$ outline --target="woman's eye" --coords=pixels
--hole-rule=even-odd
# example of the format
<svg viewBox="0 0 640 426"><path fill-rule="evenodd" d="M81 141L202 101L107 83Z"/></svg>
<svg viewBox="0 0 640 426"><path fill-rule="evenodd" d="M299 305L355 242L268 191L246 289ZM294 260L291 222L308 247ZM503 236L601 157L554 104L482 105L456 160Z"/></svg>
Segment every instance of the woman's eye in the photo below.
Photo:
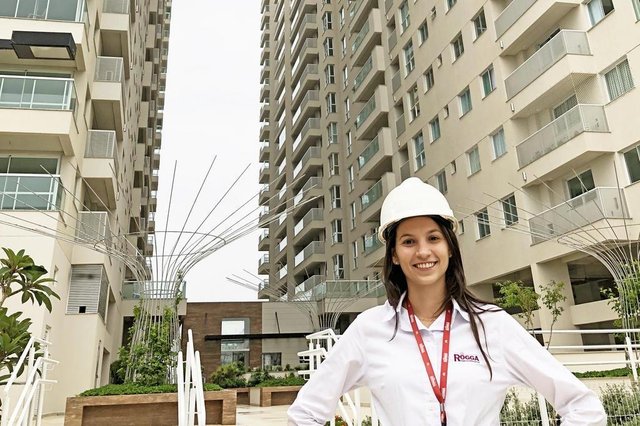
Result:
<svg viewBox="0 0 640 426"><path fill-rule="evenodd" d="M402 244L406 245L411 244L412 244L414 240L410 239L406 239L402 241Z"/></svg>

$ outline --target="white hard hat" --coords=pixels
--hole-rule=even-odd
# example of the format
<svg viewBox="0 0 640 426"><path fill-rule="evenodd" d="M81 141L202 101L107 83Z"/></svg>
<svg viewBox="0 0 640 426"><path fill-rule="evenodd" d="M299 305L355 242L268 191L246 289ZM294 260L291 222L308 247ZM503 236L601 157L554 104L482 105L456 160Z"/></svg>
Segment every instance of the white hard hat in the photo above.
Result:
<svg viewBox="0 0 640 426"><path fill-rule="evenodd" d="M449 205L444 195L435 188L416 177L410 177L402 182L401 184L389 192L382 205L380 217L380 226L378 232L378 237L381 242L386 243L385 234L386 230L395 223L406 218L418 216L433 215L440 216L450 221L454 232L457 228L457 222Z"/></svg>

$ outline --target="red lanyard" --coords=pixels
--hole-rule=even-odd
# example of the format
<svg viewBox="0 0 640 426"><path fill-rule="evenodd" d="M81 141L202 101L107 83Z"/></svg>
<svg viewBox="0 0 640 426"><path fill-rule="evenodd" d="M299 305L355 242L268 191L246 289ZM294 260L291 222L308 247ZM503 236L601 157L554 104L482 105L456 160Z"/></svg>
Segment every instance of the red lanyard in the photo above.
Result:
<svg viewBox="0 0 640 426"><path fill-rule="evenodd" d="M452 317L452 307L446 309L443 339L442 346L441 375L439 386L423 340L417 325L413 309L409 301L407 299L407 307L410 323L428 375L429 381L432 387L435 396L440 404L440 417L442 426L446 425L445 401L446 397L448 362L448 358L450 342L450 337Z"/></svg>

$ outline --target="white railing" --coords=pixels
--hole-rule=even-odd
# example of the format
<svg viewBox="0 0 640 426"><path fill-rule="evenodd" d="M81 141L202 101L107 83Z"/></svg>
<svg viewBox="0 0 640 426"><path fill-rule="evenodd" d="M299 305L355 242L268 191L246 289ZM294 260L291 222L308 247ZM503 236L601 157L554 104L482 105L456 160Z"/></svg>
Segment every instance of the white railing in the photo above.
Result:
<svg viewBox="0 0 640 426"><path fill-rule="evenodd" d="M108 212L92 211L84 211L78 213L78 218L76 232L76 240L83 243L90 244L101 244L108 248L111 248L112 236L110 228L109 217Z"/></svg>
<svg viewBox="0 0 640 426"><path fill-rule="evenodd" d="M532 163L580 134L584 132L609 132L604 106L600 105L589 105L581 104L574 107L532 135L516 146L518 158L519 167L523 167Z"/></svg>
<svg viewBox="0 0 640 426"><path fill-rule="evenodd" d="M76 102L76 94L74 82L73 78L61 78L26 76L18 76L0 75L0 108L33 109L60 110L75 110Z"/></svg>
<svg viewBox="0 0 640 426"><path fill-rule="evenodd" d="M496 32L496 37L499 38L538 0L513 0L500 14L495 20L494 24Z"/></svg>
<svg viewBox="0 0 640 426"><path fill-rule="evenodd" d="M177 384L178 400L178 426L195 426L195 416L197 415L199 426L206 426L206 416L202 372L199 351L195 351L193 341L192 330L189 328L186 350L186 360L183 360L183 355L182 351L178 352L178 360L176 369L178 382Z"/></svg>
<svg viewBox="0 0 640 426"><path fill-rule="evenodd" d="M124 14L128 14L128 8L129 0L104 0L103 7L103 12L110 13Z"/></svg>
<svg viewBox="0 0 640 426"><path fill-rule="evenodd" d="M590 48L586 32L582 31L566 30L562 30L537 51L515 70L505 79L505 86L508 100L510 99L521 91L540 76L557 62L565 56L569 54L576 55L587 55L591 54Z"/></svg>
<svg viewBox="0 0 640 426"><path fill-rule="evenodd" d="M2 402L2 416L0 420L0 426L13 426L30 424L31 418L35 411L37 426L41 425L42 414L45 394L44 384L52 384L58 381L47 379L47 370L60 363L49 358L49 347L51 343L42 339L31 337L13 370L11 375L0 395ZM24 386L15 404L11 402L11 394L12 386ZM24 369L25 383L17 383L18 373ZM41 347L36 349L36 343ZM34 403L37 399L37 409Z"/></svg>
<svg viewBox="0 0 640 426"><path fill-rule="evenodd" d="M102 82L122 82L123 78L123 58L117 57L98 56L97 59L94 80Z"/></svg>

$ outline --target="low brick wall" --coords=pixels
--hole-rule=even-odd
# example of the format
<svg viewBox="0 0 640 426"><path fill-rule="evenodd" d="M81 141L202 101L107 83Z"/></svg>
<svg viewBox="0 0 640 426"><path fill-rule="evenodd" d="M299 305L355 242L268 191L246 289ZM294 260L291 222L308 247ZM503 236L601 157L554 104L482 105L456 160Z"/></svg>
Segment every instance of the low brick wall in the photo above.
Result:
<svg viewBox="0 0 640 426"><path fill-rule="evenodd" d="M277 387L260 387L260 406L265 407L280 405L288 405L292 404L302 386L281 386Z"/></svg>
<svg viewBox="0 0 640 426"><path fill-rule="evenodd" d="M176 393L169 393L165 394L123 395L111 396L71 397L67 399L64 426L79 426L83 425L100 426L175 426L177 422L177 414L178 406ZM236 425L236 392L231 390L204 392L207 424L230 425Z"/></svg>
<svg viewBox="0 0 640 426"><path fill-rule="evenodd" d="M237 388L231 389L236 391L237 397L237 404L240 405L249 405L249 390L248 386L243 388Z"/></svg>

